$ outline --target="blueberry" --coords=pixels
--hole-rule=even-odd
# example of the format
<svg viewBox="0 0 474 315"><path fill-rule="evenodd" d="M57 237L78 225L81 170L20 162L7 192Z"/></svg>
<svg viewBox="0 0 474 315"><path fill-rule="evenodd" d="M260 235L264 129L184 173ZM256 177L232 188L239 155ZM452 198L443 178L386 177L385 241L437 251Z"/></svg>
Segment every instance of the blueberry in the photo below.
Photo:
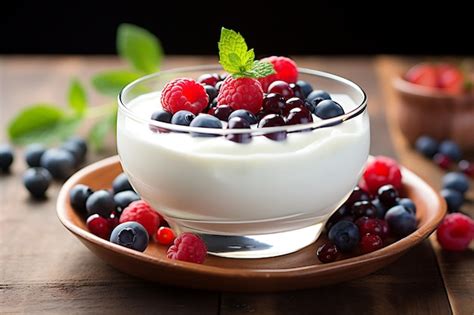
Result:
<svg viewBox="0 0 474 315"><path fill-rule="evenodd" d="M129 190L134 190L131 185L127 176L125 173L121 173L114 179L112 183L113 193L116 194L119 192Z"/></svg>
<svg viewBox="0 0 474 315"><path fill-rule="evenodd" d="M462 173L458 172L450 172L445 175L442 180L442 187L459 191L462 194L466 193L469 189L469 181L466 175Z"/></svg>
<svg viewBox="0 0 474 315"><path fill-rule="evenodd" d="M40 167L29 168L24 174L23 177L23 182L25 186L32 196L39 199L44 197L47 190L52 180L52 177L50 173L47 169Z"/></svg>
<svg viewBox="0 0 474 315"><path fill-rule="evenodd" d="M302 92L305 98L309 97L308 96L313 90L312 86L307 82L302 80L298 80L296 83L301 89Z"/></svg>
<svg viewBox="0 0 474 315"><path fill-rule="evenodd" d="M229 120L228 127L228 129L250 129L250 125L247 120L244 119L240 117L233 117L233 118ZM241 143L248 143L251 141L252 137L250 133L243 133L241 134L230 134L226 135L226 139L227 139L234 142Z"/></svg>
<svg viewBox="0 0 474 315"><path fill-rule="evenodd" d="M26 147L25 152L25 159L28 166L33 167L39 167L40 165L41 156L43 155L46 150L46 148L41 144L35 143L37 144L32 144Z"/></svg>
<svg viewBox="0 0 474 315"><path fill-rule="evenodd" d="M161 109L156 111L151 115L151 119L157 121L167 123L171 123L172 117L173 115L170 113L164 110Z"/></svg>
<svg viewBox="0 0 474 315"><path fill-rule="evenodd" d="M69 195L70 199L70 203L74 210L78 211L80 213L86 213L86 202L89 197L93 194L93 190L88 186L81 184L76 184L71 190Z"/></svg>
<svg viewBox="0 0 474 315"><path fill-rule="evenodd" d="M443 140L439 146L439 152L449 157L451 160L456 161L460 160L462 156L462 152L459 146L454 142L450 140L445 140L444 142Z"/></svg>
<svg viewBox="0 0 474 315"><path fill-rule="evenodd" d="M233 112L232 112L228 118L230 120L235 117L239 117L245 120L251 125L257 124L257 119L255 115L249 111L247 110L241 109Z"/></svg>
<svg viewBox="0 0 474 315"><path fill-rule="evenodd" d="M410 211L414 214L416 214L416 211L417 209L415 204L411 199L407 198L402 198L398 200L398 204L404 207Z"/></svg>
<svg viewBox="0 0 474 315"><path fill-rule="evenodd" d="M341 105L336 102L332 100L321 100L317 105L314 110L314 114L320 118L323 119L327 119L339 116L344 114L344 111Z"/></svg>
<svg viewBox="0 0 474 315"><path fill-rule="evenodd" d="M103 217L108 218L112 212L116 207L113 196L109 191L105 190L98 190L88 197L86 201L86 209L89 216L93 214L98 214Z"/></svg>
<svg viewBox="0 0 474 315"><path fill-rule="evenodd" d="M195 115L189 111L183 110L176 112L173 116L171 120L171 123L176 125L189 126L195 117Z"/></svg>
<svg viewBox="0 0 474 315"><path fill-rule="evenodd" d="M385 185L381 187L380 187L377 192L378 198L385 208L389 209L394 206L397 205L397 201L398 197L399 197L398 192L392 185Z"/></svg>
<svg viewBox="0 0 474 315"><path fill-rule="evenodd" d="M76 161L73 155L68 151L64 149L52 148L54 149L48 149L42 156L40 160L40 165L48 170L54 178L64 179L70 176L73 172Z"/></svg>
<svg viewBox="0 0 474 315"><path fill-rule="evenodd" d="M0 169L4 172L9 172L10 167L13 162L14 158L14 154L12 148L8 145L2 144L4 145L0 145Z"/></svg>
<svg viewBox="0 0 474 315"><path fill-rule="evenodd" d="M384 219L385 213L386 213L386 209L378 199L375 199L371 201L372 205L375 207L376 211L375 217L379 219Z"/></svg>
<svg viewBox="0 0 474 315"><path fill-rule="evenodd" d="M400 237L406 236L415 231L417 224L415 215L412 212L401 205L397 205L389 209L385 215L385 219L390 227L390 231L394 234Z"/></svg>
<svg viewBox="0 0 474 315"><path fill-rule="evenodd" d="M441 195L445 200L447 204L448 212L458 212L464 202L464 198L463 194L456 190L450 189L442 189L440 193Z"/></svg>
<svg viewBox="0 0 474 315"><path fill-rule="evenodd" d="M75 136L70 138L65 142L74 144L80 149L82 158L83 157L84 159L87 153L88 149L86 141L82 138L77 136Z"/></svg>
<svg viewBox="0 0 474 315"><path fill-rule="evenodd" d="M191 122L190 126L192 127L209 128L222 129L222 125L221 121L217 118L211 115L207 114L200 114ZM216 134L211 134L192 132L191 135L195 137L210 137L219 136Z"/></svg>
<svg viewBox="0 0 474 315"><path fill-rule="evenodd" d="M417 139L415 146L416 150L428 158L432 158L438 151L438 146L439 146L438 142L434 139L428 136L422 136Z"/></svg>
<svg viewBox="0 0 474 315"><path fill-rule="evenodd" d="M216 87L210 85L206 85L204 86L206 93L207 93L209 98L209 102L211 102L217 97L218 93L218 91Z"/></svg>
<svg viewBox="0 0 474 315"><path fill-rule="evenodd" d="M118 211L121 212L131 203L134 201L140 200L140 198L136 192L132 190L125 190L127 191L122 191L114 195L113 199L114 199L115 204Z"/></svg>
<svg viewBox="0 0 474 315"><path fill-rule="evenodd" d="M74 157L75 163L75 167L79 166L79 164L83 162L85 158L85 153L81 147L77 144L73 142L65 142L60 148L65 150L71 153Z"/></svg>
<svg viewBox="0 0 474 315"><path fill-rule="evenodd" d="M148 245L149 239L148 233L143 226L139 223L131 221L123 223L114 228L111 234L110 238L110 242L132 249L142 252L145 250Z"/></svg>
<svg viewBox="0 0 474 315"><path fill-rule="evenodd" d="M325 100L331 100L331 97L329 93L325 91L321 90L313 90L307 97L307 101L310 102L318 98Z"/></svg>
<svg viewBox="0 0 474 315"><path fill-rule="evenodd" d="M328 236L330 241L334 242L334 243L339 250L346 252L353 250L357 245L359 241L359 230L357 226L352 222L346 220L342 220L333 225L329 231Z"/></svg>

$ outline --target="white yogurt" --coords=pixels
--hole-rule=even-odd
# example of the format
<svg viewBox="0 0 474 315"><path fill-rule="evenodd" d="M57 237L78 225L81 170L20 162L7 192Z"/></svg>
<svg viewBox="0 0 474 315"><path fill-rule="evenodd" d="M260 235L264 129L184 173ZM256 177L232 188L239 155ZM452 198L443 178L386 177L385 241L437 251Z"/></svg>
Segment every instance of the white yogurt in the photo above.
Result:
<svg viewBox="0 0 474 315"><path fill-rule="evenodd" d="M212 234L233 235L265 234L293 230L323 222L346 198L358 181L368 156L370 139L369 120L366 112L339 125L315 130L310 132L290 133L285 141L277 142L262 136L255 136L250 143L242 144L227 140L223 137L204 138L182 133L153 133L147 124L135 120L119 109L117 139L118 149L122 164L139 194L174 225L182 229L190 229ZM159 93L148 93L133 100L126 106L141 117L148 119L154 111L160 108ZM356 107L354 101L346 95L332 95L333 99L341 104L346 113Z"/></svg>

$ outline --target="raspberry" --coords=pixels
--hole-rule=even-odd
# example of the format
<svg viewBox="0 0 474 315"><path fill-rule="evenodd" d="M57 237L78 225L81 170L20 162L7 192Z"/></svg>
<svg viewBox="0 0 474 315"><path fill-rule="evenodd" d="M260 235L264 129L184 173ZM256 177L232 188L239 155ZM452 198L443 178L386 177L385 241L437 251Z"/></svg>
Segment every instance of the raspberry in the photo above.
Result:
<svg viewBox="0 0 474 315"><path fill-rule="evenodd" d="M234 110L244 109L256 114L261 109L264 95L263 94L262 86L258 80L251 78L233 78L232 76L228 76L225 80L220 89L219 94L217 99L218 105L229 105Z"/></svg>
<svg viewBox="0 0 474 315"><path fill-rule="evenodd" d="M191 79L183 78L176 79L166 84L162 91L161 98L161 103L164 110L173 114L181 110L186 110L191 112L196 115L201 112L207 107L209 99L205 89L203 85Z"/></svg>
<svg viewBox="0 0 474 315"><path fill-rule="evenodd" d="M138 200L131 203L128 207L124 209L120 217L120 223L132 221L140 223L146 230L150 236L155 234L160 224L160 217L158 213L149 206L146 202L142 200Z"/></svg>
<svg viewBox="0 0 474 315"><path fill-rule="evenodd" d="M468 247L470 242L474 239L474 221L467 216L460 213L453 213L447 215L438 227L437 232L437 239L443 249L454 251L460 251L464 250Z"/></svg>
<svg viewBox="0 0 474 315"><path fill-rule="evenodd" d="M363 178L368 190L371 194L376 195L378 189L383 185L390 184L396 188L394 189L400 190L401 186L401 181L402 177L400 169L398 163L394 160L388 157L383 156L379 156L368 162L364 173Z"/></svg>
<svg viewBox="0 0 474 315"><path fill-rule="evenodd" d="M190 233L184 233L175 239L174 244L168 249L167 256L168 258L173 259L190 262L199 263L203 263L207 254L207 248L204 242L201 238L194 234Z"/></svg>
<svg viewBox="0 0 474 315"><path fill-rule="evenodd" d="M281 80L290 83L296 83L298 76L298 72L296 63L292 60L286 57L271 56L263 59L260 61L264 61L272 63L276 73L260 79L259 80L263 87L264 91L267 91L269 85L273 82L277 80Z"/></svg>

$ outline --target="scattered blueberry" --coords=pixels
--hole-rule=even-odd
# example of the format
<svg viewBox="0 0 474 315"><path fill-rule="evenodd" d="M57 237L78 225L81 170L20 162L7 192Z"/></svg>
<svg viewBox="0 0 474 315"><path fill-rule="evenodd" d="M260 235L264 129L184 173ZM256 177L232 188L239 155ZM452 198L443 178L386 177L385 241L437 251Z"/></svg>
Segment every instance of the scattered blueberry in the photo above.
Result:
<svg viewBox="0 0 474 315"><path fill-rule="evenodd" d="M81 156L84 157L86 156L88 150L87 143L83 138L76 136L70 138L65 142L68 143L72 143L79 147L81 152Z"/></svg>
<svg viewBox="0 0 474 315"><path fill-rule="evenodd" d="M24 173L23 178L23 182L25 186L30 193L34 198L40 199L45 197L45 193L47 190L52 180L52 177L50 173L47 169L40 167L33 167L35 168L30 168Z"/></svg>
<svg viewBox="0 0 474 315"><path fill-rule="evenodd" d="M344 114L344 111L341 105L336 102L332 100L323 100L319 102L315 108L314 113L317 116L322 119L327 119L339 116Z"/></svg>
<svg viewBox="0 0 474 315"><path fill-rule="evenodd" d="M284 126L285 125L285 121L283 117L279 115L274 114L271 114L264 116L260 121L258 125L259 128L272 127ZM281 141L285 140L287 136L286 131L281 131L277 132L269 133L264 134L264 136L272 140L277 141Z"/></svg>
<svg viewBox="0 0 474 315"><path fill-rule="evenodd" d="M240 117L233 117L233 118L229 120L228 127L228 129L250 129L250 125L247 120L244 119ZM239 143L248 143L251 141L252 137L250 133L249 131L249 133L233 134L228 134L225 136L228 140Z"/></svg>
<svg viewBox="0 0 474 315"><path fill-rule="evenodd" d="M172 116L171 123L175 125L188 126L189 126L194 119L195 119L195 115L189 111L183 110L181 110L177 112Z"/></svg>
<svg viewBox="0 0 474 315"><path fill-rule="evenodd" d="M151 115L151 119L157 121L167 123L171 123L172 117L173 115L170 113L164 110L161 109L156 111Z"/></svg>
<svg viewBox="0 0 474 315"><path fill-rule="evenodd" d="M65 143L61 145L60 149L63 149L71 153L74 157L75 164L73 165L76 167L78 166L84 161L85 157L85 152L79 145L74 142L65 142Z"/></svg>
<svg viewBox="0 0 474 315"><path fill-rule="evenodd" d="M127 191L123 191L116 193L113 197L117 210L121 213L131 202L135 201L140 200L140 198L136 192L132 190L125 190Z"/></svg>
<svg viewBox="0 0 474 315"><path fill-rule="evenodd" d="M14 158L14 154L12 149L9 145L3 144L4 145L0 145L0 169L4 172L9 172L10 167L13 162Z"/></svg>
<svg viewBox="0 0 474 315"><path fill-rule="evenodd" d="M464 202L464 198L463 194L456 190L450 189L442 189L440 193L441 195L445 200L447 204L448 212L458 212Z"/></svg>
<svg viewBox="0 0 474 315"><path fill-rule="evenodd" d="M456 161L460 160L462 156L462 152L459 146L454 142L450 140L445 140L440 143L439 148L439 152L449 157L451 160Z"/></svg>
<svg viewBox="0 0 474 315"><path fill-rule="evenodd" d="M52 148L54 149L48 149L41 157L40 161L40 165L48 170L54 178L60 179L64 179L70 176L72 173L76 164L76 161L73 155L68 151L64 149Z"/></svg>
<svg viewBox="0 0 474 315"><path fill-rule="evenodd" d="M191 122L190 126L192 127L209 128L222 129L222 125L221 121L217 118L211 115L207 114L200 114ZM203 133L192 132L191 135L195 137L213 137L218 136L217 134L213 134Z"/></svg>
<svg viewBox="0 0 474 315"><path fill-rule="evenodd" d="M224 121L228 121L230 115L233 111L233 109L228 105L218 105L214 110L213 116L217 117L219 120Z"/></svg>
<svg viewBox="0 0 474 315"><path fill-rule="evenodd" d="M398 204L404 207L409 210L414 214L416 214L416 211L417 209L415 204L411 199L407 198L402 198L398 200Z"/></svg>
<svg viewBox="0 0 474 315"><path fill-rule="evenodd" d="M101 215L103 217L108 218L110 214L114 211L116 207L113 196L109 191L105 190L98 190L88 197L86 201L86 208L88 215L97 214Z"/></svg>
<svg viewBox="0 0 474 315"><path fill-rule="evenodd" d="M130 183L128 178L126 174L125 173L121 173L114 179L112 183L113 193L116 194L119 192L129 190L134 190Z"/></svg>
<svg viewBox="0 0 474 315"><path fill-rule="evenodd" d="M416 230L416 226L417 224L415 215L412 212L401 205L397 205L388 210L385 215L385 219L390 227L390 231L394 234L400 237L404 237Z"/></svg>
<svg viewBox="0 0 474 315"><path fill-rule="evenodd" d="M204 86L206 93L207 93L209 98L209 102L211 102L217 97L218 93L218 89L215 87L210 85L206 85Z"/></svg>
<svg viewBox="0 0 474 315"><path fill-rule="evenodd" d="M232 112L228 118L230 120L235 117L239 117L246 120L249 124L249 125L253 125L258 123L257 119L255 115L249 111L247 110L241 109L233 112Z"/></svg>
<svg viewBox="0 0 474 315"><path fill-rule="evenodd" d="M347 252L353 250L357 245L359 241L359 230L357 226L353 222L342 220L333 225L330 229L328 234L329 240L333 242L340 251Z"/></svg>
<svg viewBox="0 0 474 315"><path fill-rule="evenodd" d="M296 85L298 85L300 87L303 94L304 98L307 98L308 96L313 90L312 86L307 82L302 80L298 80L296 83Z"/></svg>
<svg viewBox="0 0 474 315"><path fill-rule="evenodd" d="M438 151L438 147L439 145L437 141L431 137L427 136L422 136L417 139L415 146L416 150L425 156L429 158L432 158Z"/></svg>
<svg viewBox="0 0 474 315"><path fill-rule="evenodd" d="M331 100L331 97L329 93L325 91L321 90L313 90L307 97L307 101L310 102L318 98L325 100Z"/></svg>
<svg viewBox="0 0 474 315"><path fill-rule="evenodd" d="M86 202L89 197L93 194L93 190L88 186L81 184L77 184L71 189L69 197L70 197L70 203L74 210L84 214L86 213Z"/></svg>
<svg viewBox="0 0 474 315"><path fill-rule="evenodd" d="M46 150L46 149L42 144L36 143L37 144L32 144L26 147L25 152L25 159L28 166L33 167L39 167L40 165L41 156L43 155Z"/></svg>
<svg viewBox="0 0 474 315"><path fill-rule="evenodd" d="M115 227L111 234L110 238L110 242L132 249L142 252L145 250L148 245L149 239L148 233L144 227L139 223L133 221L122 223Z"/></svg>
<svg viewBox="0 0 474 315"><path fill-rule="evenodd" d="M399 196L398 192L393 186L388 184L383 186L379 188L377 194L380 201L385 208L389 209L394 206L397 205L397 200Z"/></svg>
<svg viewBox="0 0 474 315"><path fill-rule="evenodd" d="M456 190L463 194L467 192L469 188L469 181L466 175L462 173L456 172L451 172L446 174L443 178L442 183L442 187L445 188Z"/></svg>

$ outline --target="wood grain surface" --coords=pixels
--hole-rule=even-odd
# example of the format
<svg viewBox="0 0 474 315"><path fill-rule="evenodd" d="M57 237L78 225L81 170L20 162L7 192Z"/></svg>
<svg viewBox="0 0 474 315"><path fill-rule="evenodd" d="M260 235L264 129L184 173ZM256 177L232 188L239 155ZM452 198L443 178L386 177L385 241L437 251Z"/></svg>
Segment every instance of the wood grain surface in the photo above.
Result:
<svg viewBox="0 0 474 315"><path fill-rule="evenodd" d="M99 260L62 227L55 216L55 202L61 182L54 184L48 192L48 200L40 202L32 201L22 186L21 175L26 168L19 148L11 175L0 175L0 313L100 313L221 314L437 314L473 314L474 275L472 269L474 259L472 250L461 254L449 255L440 250L433 239L425 241L393 264L367 277L333 286L293 292L261 294L242 294L178 289L142 281L116 271ZM333 72L356 81L365 89L369 97L369 112L371 119L372 154L383 154L397 158L437 188L442 174L428 162L416 155L404 142L393 122L396 100L391 92L390 79L394 73L402 71L409 63L415 61L383 56L374 58L348 57L329 58L311 57L295 58L299 65ZM69 77L78 77L88 84L90 77L99 70L124 67L123 63L112 57L0 57L0 142L6 141L5 125L23 106L40 101L64 104ZM165 68L217 62L216 58L202 57L167 57ZM89 154L88 163L115 153L111 143L109 150L100 154ZM107 100L93 93L90 99L94 105ZM472 211L472 206L465 210Z"/></svg>

